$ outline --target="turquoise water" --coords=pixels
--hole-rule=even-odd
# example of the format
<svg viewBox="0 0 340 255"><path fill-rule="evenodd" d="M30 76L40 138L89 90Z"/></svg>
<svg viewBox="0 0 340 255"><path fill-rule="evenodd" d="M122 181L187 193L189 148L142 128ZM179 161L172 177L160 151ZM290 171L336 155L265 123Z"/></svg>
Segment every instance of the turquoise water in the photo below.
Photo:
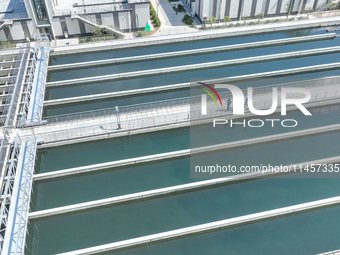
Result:
<svg viewBox="0 0 340 255"><path fill-rule="evenodd" d="M167 52L185 50L202 48L207 47L221 46L229 44L235 44L242 43L246 40L247 42L251 42L286 38L295 37L305 36L325 33L325 29L308 29L306 30L293 30L284 32L260 34L244 36L232 37L215 39L207 40L193 41L187 42L158 45L153 45L149 47L131 48L121 49L108 51L78 54L73 55L57 56L58 57L51 56L50 60L52 65L66 64L71 63L98 60L111 58L115 58L149 54Z"/></svg>
<svg viewBox="0 0 340 255"><path fill-rule="evenodd" d="M301 178L268 178L242 182L124 204L34 221L30 222L26 254L48 255L93 246L164 231L253 213L339 195L339 178L327 179L308 178L304 179L299 175L293 175ZM117 252L123 255L181 254L185 255L198 254L314 254L339 248L339 206L296 215L174 240ZM39 210L186 183L204 180L190 178L190 158L184 157L176 159L103 171L43 182L35 182L32 197L32 210ZM36 173L40 173L87 165L189 148L190 144L189 127L171 130L51 148L39 150L36 165ZM52 89L47 90L47 99L58 98L164 85L199 79L215 78L326 63L338 62L340 53L318 56L189 72ZM204 163L224 158L233 165L285 164L296 163L340 155L339 132L279 142L260 145L192 157ZM188 49L323 33L320 29L211 40L76 55L51 58L52 64L58 64ZM286 118L296 118L300 124L298 128L290 131L282 128L242 129L221 127L212 132L209 126L200 126L190 130L199 136L210 134L201 144L213 144L339 123L339 110L325 108L313 111L313 117L306 117L294 111ZM52 115L180 97L189 95L188 89L158 94L121 98L52 108L48 108L45 114ZM298 79L315 78L339 74L339 70L258 80L239 83L240 88L294 81ZM136 70L138 63L100 69L77 70L74 77L91 76L101 72L105 73ZM268 52L285 49L296 50L314 46L325 47L339 43L337 39L320 42L274 47L268 47ZM209 54L202 61L227 57L250 56L257 51L228 51L229 55ZM171 65L170 61L147 61L150 67ZM201 60L202 56L183 57L183 64ZM55 72L55 79L71 77L71 73ZM257 49L262 54L269 54L263 49Z"/></svg>
<svg viewBox="0 0 340 255"><path fill-rule="evenodd" d="M305 255L316 254L339 249L339 235L340 223L339 218L340 210L340 206L331 207L280 218L237 227L188 237L136 248L108 254L123 255L174 255L218 255L222 254L235 255L296 255Z"/></svg>
<svg viewBox="0 0 340 255"><path fill-rule="evenodd" d="M68 215L30 222L33 226L38 228L39 232L33 231L34 237L37 241L37 254L53 254L58 252L69 251L146 235L210 222L268 210L339 195L339 189L340 179L291 179L269 178L223 186L165 197L120 205ZM59 242L49 242L57 237ZM238 243L243 240L238 238ZM305 235L308 230L304 229ZM244 235L249 232L243 231ZM210 248L215 247L210 244ZM137 249L136 254L140 254Z"/></svg>
<svg viewBox="0 0 340 255"><path fill-rule="evenodd" d="M340 146L339 142L340 136L340 132L336 133L333 133L321 135L316 135L312 137L307 137L279 142L272 142L267 144L250 146L232 150L222 151L196 156L192 156L190 157L192 167L197 166L206 166L219 164L220 166L227 165L236 166L237 169L242 166L254 166L267 165L269 164L273 166L288 165L295 163L301 163L324 158L339 156ZM197 177L205 178L209 177L212 178L222 176L218 174L201 173ZM228 174L222 175L223 176L228 176ZM340 173L335 176L339 177ZM232 174L237 174L237 172Z"/></svg>
<svg viewBox="0 0 340 255"><path fill-rule="evenodd" d="M241 165L258 166L262 164L281 165L279 164L287 165L293 163L300 163L335 156L339 156L340 146L338 142L340 138L340 132L308 137L254 146L238 149L214 152L206 155L201 155L182 158L142 165L108 170L95 173L42 182L38 182L34 183L34 191L33 206L34 210L39 210L93 200L148 190L202 180L203 179L190 179L190 160L198 165L209 165L210 161L212 165L221 164L226 160L228 164L239 166ZM217 177L212 175L202 177L210 178Z"/></svg>
<svg viewBox="0 0 340 255"><path fill-rule="evenodd" d="M61 114L72 113L90 110L94 110L113 107L118 106L123 106L127 105L158 101L179 98L186 97L190 97L190 91L187 89L181 89L183 90L178 90L144 95L140 95L103 100L92 101L74 104L70 104L51 107L45 108L44 112L45 116L52 116ZM233 84L236 84L241 87L245 88L250 86L255 87L276 84L281 84L281 83L298 81L304 79L312 79L338 75L340 74L339 70L331 70L333 71L320 72L316 72L304 74L287 76L283 76L276 78L258 79L247 82L233 82Z"/></svg>
<svg viewBox="0 0 340 255"><path fill-rule="evenodd" d="M94 84L92 83L74 86L66 86L48 89L46 99L53 99L68 97L81 96L85 95L119 91L144 88L181 83L188 82L195 80L199 80L219 78L250 74L274 71L282 69L287 69L315 65L338 62L340 58L340 53L320 55L309 57L287 59L249 64L239 65L235 65L227 67L212 68L202 70L181 72L177 73L163 74L144 77L103 82ZM90 72L87 76L91 76ZM265 50L263 52L265 55Z"/></svg>
<svg viewBox="0 0 340 255"><path fill-rule="evenodd" d="M291 59L251 64L247 65L218 68L164 75L159 75L147 77L99 83L100 84L89 84L78 86L68 86L47 91L47 98L52 99L68 97L85 95L135 89L180 83L185 82L189 82L192 80L202 80L226 77L249 74L273 71L285 69L338 62L340 58L340 53L335 53L333 54L321 55L317 56ZM70 113L70 106L48 108L44 111L47 116ZM111 99L111 106L122 106L137 103L134 101L130 101L129 96L123 100L119 101L115 98ZM72 108L83 111L93 110L93 104L89 104L86 102L78 104L78 106ZM151 98L145 96L143 101L150 102ZM182 92L180 97L184 97L189 95ZM334 75L339 75L339 70L335 70ZM168 92L167 95L173 98L172 92ZM325 77L323 73L319 73L319 77ZM262 83L254 83L254 85L262 86ZM100 108L109 107L106 105L102 104Z"/></svg>
<svg viewBox="0 0 340 255"><path fill-rule="evenodd" d="M93 164L135 157L148 155L185 149L189 149L190 141L189 128L182 128L170 130L143 134L111 139L99 140L98 141L61 146L38 150L38 153L35 172L40 173ZM191 137L195 138L201 135L202 139L202 145L196 143L197 146L234 141L275 134L294 131L339 123L340 119L339 110L327 108L319 108L311 109L312 117L307 117L298 112L292 112L288 114L287 118L295 118L299 123L298 127L291 129L283 128L278 126L274 128L267 127L261 128L234 128L230 130L224 126L219 127L213 130L211 129L210 125L198 126L192 126L191 131L195 134ZM275 114L272 118L276 118Z"/></svg>
<svg viewBox="0 0 340 255"><path fill-rule="evenodd" d="M250 57L257 56L264 54L268 55L289 52L313 49L324 47L338 46L339 42L335 39L327 40L308 42L275 46L268 46L264 48L258 48L238 50L226 52L220 52L198 55L178 57L168 59L150 60L140 62L102 66L77 69L68 70L52 71L49 72L49 81L56 81L81 78L92 76L98 76L103 75L137 71L143 70L163 68L181 65L187 65L217 61Z"/></svg>
<svg viewBox="0 0 340 255"><path fill-rule="evenodd" d="M61 146L44 149L38 151L35 173L40 173L74 167L106 162L146 155L172 151L189 148L189 129L176 129L162 132L148 133L141 135L111 139L99 140L93 142L74 144L65 146Z"/></svg>
<svg viewBox="0 0 340 255"><path fill-rule="evenodd" d="M189 165L189 158L180 158L175 160L170 160L128 167L111 169L91 174L70 177L68 178L34 183L31 211L34 211L66 205L122 195L138 192L188 183L198 180L190 178Z"/></svg>
<svg viewBox="0 0 340 255"><path fill-rule="evenodd" d="M219 78L247 74L314 65L339 61L340 52L332 54L322 55L317 56L242 65L236 65L228 67L214 68L196 71L191 71L161 75L119 80L52 88L46 90L46 99L57 99L66 97L72 97L150 87L215 78ZM125 72L132 72L138 70L149 69L214 61L254 56L262 54L269 54L314 48L327 47L339 45L339 39L318 41L269 47L257 49L247 49L235 51L223 52L200 55L148 61L126 64L105 66L90 68L84 68L76 70L68 70L53 72L49 72L49 80L61 80ZM44 115L49 116L120 106L170 99L189 96L189 90L177 90L167 92L109 99L91 102L86 102L68 105L49 107L44 110ZM321 33L321 30L307 30L305 31L291 31L287 33L277 33L245 37L227 38L214 40L185 43L169 45L163 45L155 47L154 53L161 52L166 52L174 50L183 50L189 48L197 48L217 46L221 45L247 42L259 40L265 40L305 35L310 34ZM154 48L142 48L118 50L109 51L102 53L65 56L56 57L54 61L58 64L65 62L74 62L124 56L129 56L141 53L145 49L144 55ZM263 86L262 79L253 82L252 86ZM311 77L323 77L328 74L326 73L312 74ZM329 73L331 75L339 75L339 71L335 70ZM284 79L277 81L281 83Z"/></svg>

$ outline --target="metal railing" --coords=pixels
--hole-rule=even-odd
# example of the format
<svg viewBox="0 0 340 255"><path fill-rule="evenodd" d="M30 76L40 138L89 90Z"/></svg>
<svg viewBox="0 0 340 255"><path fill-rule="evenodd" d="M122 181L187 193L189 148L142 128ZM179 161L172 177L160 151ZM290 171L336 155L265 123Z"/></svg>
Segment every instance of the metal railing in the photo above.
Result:
<svg viewBox="0 0 340 255"><path fill-rule="evenodd" d="M7 229L9 227L8 223L9 212L11 208L12 194L14 191L14 182L17 169L18 161L20 150L20 146L21 142L19 137L17 136L13 144L5 157L7 162L3 165L3 175L1 176L2 180L1 194L3 198L0 211L1 229L0 228L1 238L0 243L1 247L0 254L8 255L8 251L3 250ZM6 138L6 144L9 145L9 144Z"/></svg>
<svg viewBox="0 0 340 255"><path fill-rule="evenodd" d="M201 99L199 95L195 97L178 99L121 107L118 112L115 108L94 111L90 111L85 113L70 115L55 116L49 119L58 122L50 126L52 131L45 132L41 131L37 134L40 140L44 143L74 139L106 134L107 133L127 132L128 133L142 129L151 129L169 125L190 125L189 121L205 121L213 117L234 118L232 111L232 105L229 110L225 104L214 107L214 102L208 102L209 107L206 115L201 115ZM331 83L331 81L338 81L340 77L332 77L322 80L317 80L307 83L296 82L283 84L286 87L300 85L300 87L313 86L311 103L316 103L315 106L320 105L326 100L331 101L335 99L340 99L340 89L339 84ZM254 91L254 107L259 110L264 110L269 109L272 105L272 86L266 86ZM227 92L219 94L224 103L232 95ZM322 91L316 88L330 84L332 84ZM248 117L252 115L247 108L245 110ZM295 95L296 99L303 95ZM84 119L77 119L82 116Z"/></svg>
<svg viewBox="0 0 340 255"><path fill-rule="evenodd" d="M1 206L2 225L4 236L2 240L1 254L10 255L8 254L24 255L29 208L33 177L37 143L33 132L29 141L23 142L17 134L9 158L9 165L5 180L4 197L4 201Z"/></svg>
<svg viewBox="0 0 340 255"><path fill-rule="evenodd" d="M153 102L124 106L120 106L119 109L120 114L123 114L139 112L139 113L159 109L163 109L199 103L201 99L200 96L194 96ZM53 124L76 121L83 120L87 120L102 117L106 117L111 116L116 114L116 107L102 109L59 115L44 117L43 119L45 123L49 124ZM253 91L254 95L258 95L261 94L266 95L272 92L272 87L292 87L309 88L322 87L326 85L335 84L340 84L340 76L336 76L319 79L313 79L309 80L286 83L277 85L273 85L260 87L255 87ZM320 94L318 99L315 97L311 100L322 100L328 97L332 99L332 94ZM223 100L227 100L227 98L232 97L231 92L224 92L219 94ZM333 95L335 97L340 96L339 91L335 90ZM269 105L269 102L265 102L264 105ZM246 94L246 90L244 88L243 92ZM257 104L256 106L261 106Z"/></svg>
<svg viewBox="0 0 340 255"><path fill-rule="evenodd" d="M183 122L189 122L190 118L189 110L184 110L173 113L169 112L165 114L151 116L133 117L122 120L118 115L114 115L109 118L103 120L100 125L96 124L91 124L83 127L67 128L60 127L60 129L55 129L50 132L45 132L37 134L42 143L46 143L65 140L81 138L93 136L102 135L106 133L110 133L118 131L126 132L130 132L134 130L138 130L142 128L154 128L158 126L163 126L171 124L177 124Z"/></svg>
<svg viewBox="0 0 340 255"><path fill-rule="evenodd" d="M29 106L30 98L34 76L35 71L37 63L37 57L38 53L35 49L30 55L30 62L29 71L27 75L28 77L25 81L25 86L23 92L22 104L21 111L18 113L22 116L21 117L18 121L19 121L19 125L24 124L27 116Z"/></svg>
<svg viewBox="0 0 340 255"><path fill-rule="evenodd" d="M43 104L45 94L45 90L49 57L50 49L48 37L44 34L40 35L36 38L36 43L35 47L31 56L31 64L30 69L23 94L23 105L21 109L20 115L22 116L19 122L19 126L24 126L29 125L36 124L40 123L42 118Z"/></svg>
<svg viewBox="0 0 340 255"><path fill-rule="evenodd" d="M8 138L7 140L8 133L6 129L5 128L3 136L4 138L0 140L0 166L1 176L3 176L2 170L5 162L5 158L7 153L8 145Z"/></svg>
<svg viewBox="0 0 340 255"><path fill-rule="evenodd" d="M13 72L9 82L10 83L7 95L3 112L1 116L0 126L1 125L6 126L12 126L13 124L14 112L15 114L17 100L19 96L20 85L20 81L18 80L21 80L23 75L21 70L22 66L24 53L24 49L22 48L21 47L17 55Z"/></svg>

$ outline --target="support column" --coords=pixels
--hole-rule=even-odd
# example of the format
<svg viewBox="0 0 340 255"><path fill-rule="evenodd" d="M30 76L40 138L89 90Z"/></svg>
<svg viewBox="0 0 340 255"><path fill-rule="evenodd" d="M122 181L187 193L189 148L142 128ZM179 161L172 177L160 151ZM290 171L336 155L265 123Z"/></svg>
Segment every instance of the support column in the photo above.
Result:
<svg viewBox="0 0 340 255"><path fill-rule="evenodd" d="M246 0L240 0L239 5L238 15L238 19L239 21L242 20L243 9L244 7L244 1Z"/></svg>

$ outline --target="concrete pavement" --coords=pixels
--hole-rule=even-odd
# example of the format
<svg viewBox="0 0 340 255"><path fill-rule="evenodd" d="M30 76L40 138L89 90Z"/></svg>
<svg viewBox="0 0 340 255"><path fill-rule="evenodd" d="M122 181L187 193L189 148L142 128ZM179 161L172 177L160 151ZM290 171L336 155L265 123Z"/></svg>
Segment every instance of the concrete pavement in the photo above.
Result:
<svg viewBox="0 0 340 255"><path fill-rule="evenodd" d="M158 31L153 34L152 36L168 35L175 34L186 33L197 32L198 30L190 27L186 25L182 22L183 16L184 18L185 13L180 13L176 14L168 0L151 0L151 2L157 12L162 24Z"/></svg>

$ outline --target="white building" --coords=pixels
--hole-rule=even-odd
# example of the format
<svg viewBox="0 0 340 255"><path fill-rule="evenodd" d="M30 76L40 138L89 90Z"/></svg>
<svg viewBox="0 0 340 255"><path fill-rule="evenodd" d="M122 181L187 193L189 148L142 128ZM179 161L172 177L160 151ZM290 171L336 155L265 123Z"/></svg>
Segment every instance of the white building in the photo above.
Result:
<svg viewBox="0 0 340 255"><path fill-rule="evenodd" d="M19 41L28 38L32 39L37 32L44 33L48 33L52 39L92 34L94 25L105 29L111 33L120 33L138 30L144 28L149 20L149 0L0 0L0 41Z"/></svg>
<svg viewBox="0 0 340 255"><path fill-rule="evenodd" d="M223 20L226 15L233 20L241 20L242 17L255 17L259 14L262 14L267 17L287 15L288 7L290 7L290 14L296 14L310 11L314 11L321 8L329 3L331 0L185 0L201 21L214 17L218 20Z"/></svg>

